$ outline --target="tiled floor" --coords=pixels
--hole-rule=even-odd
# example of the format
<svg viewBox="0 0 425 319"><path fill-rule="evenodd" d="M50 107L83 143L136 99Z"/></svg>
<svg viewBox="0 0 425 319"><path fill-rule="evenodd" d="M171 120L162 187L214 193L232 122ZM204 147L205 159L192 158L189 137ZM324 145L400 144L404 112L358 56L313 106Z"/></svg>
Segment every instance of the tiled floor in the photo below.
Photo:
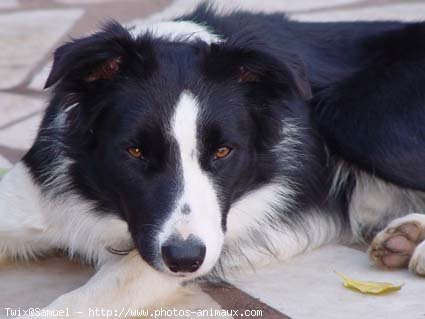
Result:
<svg viewBox="0 0 425 319"><path fill-rule="evenodd" d="M375 271L368 263L364 253L343 247L334 246L325 248L287 263L278 263L249 275L234 279L235 288L195 287L187 288L169 303L177 307L195 309L220 308L229 309L259 308L264 310L263 318L283 318L287 315L296 318L403 318L414 319L425 318L425 279L419 279L404 271L387 273ZM190 10L199 0L0 0L0 170L10 168L22 155L30 145L41 117L47 96L42 88L51 64L51 54L54 47L72 37L84 35L98 27L104 19L112 18L131 25L169 18ZM310 21L376 19L425 20L425 1L391 0L261 0L216 0L217 5L227 10L236 7L252 10L270 11L285 10L292 18ZM60 294L81 285L92 273L92 269L58 258L54 258L30 265L0 265L0 318L4 313L4 307L18 307L43 306ZM402 281L406 284L401 291L393 295L384 297L373 297L358 295L343 288L338 279L333 273L334 269L367 279Z"/></svg>

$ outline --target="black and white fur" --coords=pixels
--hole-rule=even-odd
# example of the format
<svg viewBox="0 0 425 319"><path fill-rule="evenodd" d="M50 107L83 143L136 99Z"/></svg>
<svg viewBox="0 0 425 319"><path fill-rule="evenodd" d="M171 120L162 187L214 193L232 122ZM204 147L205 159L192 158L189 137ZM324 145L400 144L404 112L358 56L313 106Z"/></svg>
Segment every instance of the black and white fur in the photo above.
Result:
<svg viewBox="0 0 425 319"><path fill-rule="evenodd" d="M282 14L257 14L242 12L219 15L205 5L177 20L128 30L115 23L108 24L103 31L65 44L56 51L54 65L46 85L52 88L52 97L34 145L20 162L5 176L0 185L0 258L32 258L60 248L71 256L78 255L97 265L99 271L86 285L57 299L47 308L56 309L71 308L74 317L83 316L89 307L140 308L151 305L172 293L182 282L206 275L221 277L232 271L242 271L245 265L258 266L275 258L284 259L331 242L351 243L369 241L380 230L372 248L372 256L387 266L393 266L392 256L384 245L389 239L408 240L415 247L409 250L410 268L418 274L425 274L425 216L420 214L425 206L424 142L425 98L425 24L389 22L363 23L305 23L290 21ZM185 246L203 247L205 255L194 271L175 271L164 260L164 245L179 246L179 254L190 254ZM231 152L222 160L213 155L223 145ZM127 151L132 147L138 147L144 156L135 159Z"/></svg>

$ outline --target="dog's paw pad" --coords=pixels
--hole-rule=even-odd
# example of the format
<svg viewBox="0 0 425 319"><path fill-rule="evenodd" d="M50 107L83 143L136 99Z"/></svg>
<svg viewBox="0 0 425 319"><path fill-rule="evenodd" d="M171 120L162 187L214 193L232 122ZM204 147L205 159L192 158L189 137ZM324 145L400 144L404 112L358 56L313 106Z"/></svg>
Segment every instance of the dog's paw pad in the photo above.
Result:
<svg viewBox="0 0 425 319"><path fill-rule="evenodd" d="M415 244L408 240L405 236L401 235L396 235L383 242L378 242L373 245L370 250L369 254L372 259L378 266L390 268L402 268L407 266L409 262L412 253L415 247Z"/></svg>
<svg viewBox="0 0 425 319"><path fill-rule="evenodd" d="M379 233L377 235L372 242L369 252L370 257L377 266L388 268L403 268L407 267L416 247L423 238L422 237L423 230L419 224L412 222L405 222L407 223L402 223L394 227L388 227Z"/></svg>
<svg viewBox="0 0 425 319"><path fill-rule="evenodd" d="M400 232L406 235L406 237L410 240L414 242L418 242L422 240L423 238L422 239L423 228L419 224L412 222L408 222L404 224L402 224L396 228L396 231Z"/></svg>

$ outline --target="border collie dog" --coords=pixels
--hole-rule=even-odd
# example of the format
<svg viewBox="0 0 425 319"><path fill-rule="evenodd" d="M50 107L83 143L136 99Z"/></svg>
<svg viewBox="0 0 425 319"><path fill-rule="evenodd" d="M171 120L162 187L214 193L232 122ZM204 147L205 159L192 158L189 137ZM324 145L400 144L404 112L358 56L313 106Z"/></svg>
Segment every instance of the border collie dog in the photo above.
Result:
<svg viewBox="0 0 425 319"><path fill-rule="evenodd" d="M52 96L34 144L22 160L5 176L0 185L0 258L31 258L60 248L72 256L78 255L97 265L98 271L83 287L59 297L47 309L71 308L73 317L86 316L88 307L142 308L159 301L184 282L200 277L220 278L233 271L242 271L245 265L259 265L275 259L284 259L328 243L371 243L369 255L381 267L408 267L416 274L425 275L425 190L425 24L389 22L325 23L305 23L288 20L283 14L266 14L237 11L223 16L204 4L191 13L173 21L127 29L116 23L110 23L100 32L65 44L55 51L53 67L46 84Z"/></svg>

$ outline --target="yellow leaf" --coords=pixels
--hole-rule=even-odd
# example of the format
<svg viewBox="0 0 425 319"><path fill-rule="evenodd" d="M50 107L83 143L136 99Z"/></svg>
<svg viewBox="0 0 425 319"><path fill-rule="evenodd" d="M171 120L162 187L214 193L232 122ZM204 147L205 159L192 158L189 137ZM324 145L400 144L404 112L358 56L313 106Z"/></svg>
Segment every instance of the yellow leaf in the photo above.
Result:
<svg viewBox="0 0 425 319"><path fill-rule="evenodd" d="M383 282L364 281L356 280L350 278L336 271L334 272L343 279L343 283L346 288L354 289L362 293L371 294L382 294L386 293L400 290L403 284L399 285L395 285L391 283Z"/></svg>

